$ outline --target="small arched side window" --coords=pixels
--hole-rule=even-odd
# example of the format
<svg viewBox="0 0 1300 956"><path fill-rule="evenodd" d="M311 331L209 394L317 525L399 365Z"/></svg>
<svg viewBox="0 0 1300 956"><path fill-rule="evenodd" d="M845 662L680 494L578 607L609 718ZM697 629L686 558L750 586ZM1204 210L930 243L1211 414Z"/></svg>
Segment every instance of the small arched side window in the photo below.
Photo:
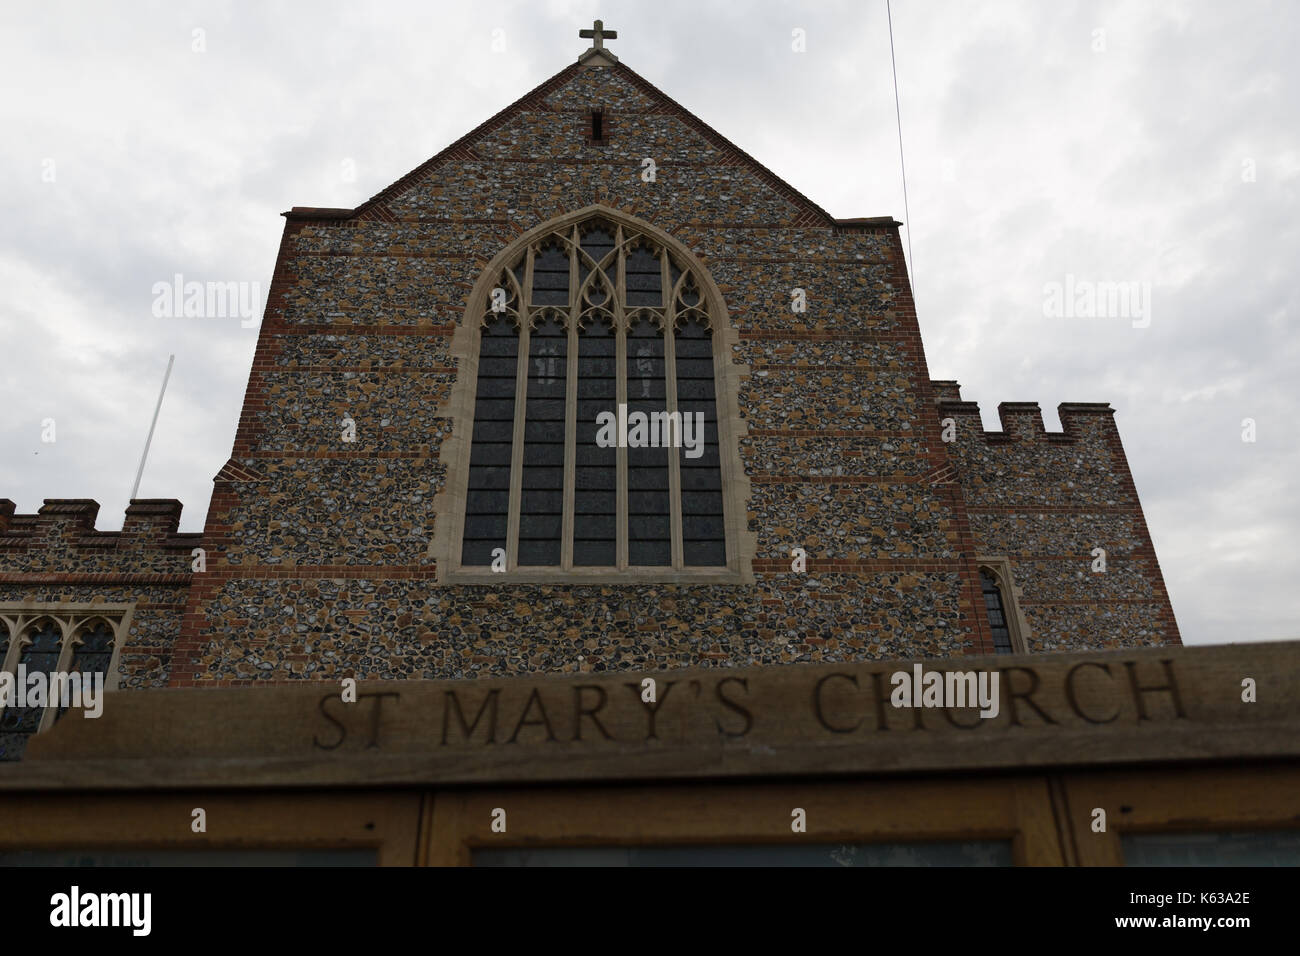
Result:
<svg viewBox="0 0 1300 956"><path fill-rule="evenodd" d="M1028 653L1028 625L1017 607L1016 590L1012 583L1010 563L1006 558L983 558L979 559L979 573L984 606L993 639L994 653L1001 654Z"/></svg>

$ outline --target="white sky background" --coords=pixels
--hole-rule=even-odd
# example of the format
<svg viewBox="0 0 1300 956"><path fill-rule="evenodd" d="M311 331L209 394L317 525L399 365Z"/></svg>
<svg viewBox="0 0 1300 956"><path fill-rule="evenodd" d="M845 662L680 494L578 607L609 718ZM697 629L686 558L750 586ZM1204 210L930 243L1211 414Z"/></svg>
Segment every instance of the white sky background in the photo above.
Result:
<svg viewBox="0 0 1300 956"><path fill-rule="evenodd" d="M47 498L90 497L102 503L98 528L118 529L169 351L177 358L139 496L182 499L182 530L201 530L214 475L229 456L257 335L234 319L156 319L151 286L180 272L186 279L269 283L286 210L294 205L354 207L575 59L588 44L576 35L598 15L621 36L608 44L625 62L837 217L904 215L884 0L808 4L674 2L352 2L6 4L0 23L0 493L30 514ZM1293 493L1300 407L1291 378L1299 367L1300 159L1300 4L1249 2L894 2L893 14L907 160L918 311L932 378L956 378L995 430L999 401L1038 401L1052 430L1059 401L1111 401L1185 642L1199 643L1300 637L1300 590L1295 581L1300 505ZM1045 318L1044 284L1075 279L1151 283L1151 321ZM1257 421L1257 442L1241 441L1243 418ZM56 419L56 443L41 442L44 418ZM793 29L806 30L806 53L791 51ZM506 53L492 53L493 30L504 30ZM206 52L192 51L194 29L205 30Z"/></svg>

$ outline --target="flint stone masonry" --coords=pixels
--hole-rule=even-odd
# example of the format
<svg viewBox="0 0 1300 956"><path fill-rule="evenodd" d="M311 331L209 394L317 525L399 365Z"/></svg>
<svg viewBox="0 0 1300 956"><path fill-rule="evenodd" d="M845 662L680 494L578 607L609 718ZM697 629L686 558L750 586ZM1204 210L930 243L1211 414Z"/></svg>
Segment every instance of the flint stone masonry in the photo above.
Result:
<svg viewBox="0 0 1300 956"><path fill-rule="evenodd" d="M202 647L199 663L206 680L239 682L306 676L337 680L360 668L377 679L494 676L539 672L643 671L682 666L738 665L867 659L896 654L902 647L921 648L927 657L962 652L962 612L953 596L958 576L932 573L851 575L831 573L808 582L795 575L773 575L752 595L737 595L734 588L655 586L589 587L516 586L501 594L487 588L429 589L423 582L362 580L230 581L210 606L223 638ZM906 638L893 637L905 621L914 626Z"/></svg>
<svg viewBox="0 0 1300 956"><path fill-rule="evenodd" d="M138 602L120 673L122 687L224 686L306 680L499 677L549 672L628 672L990 654L994 649L979 582L980 557L1008 559L1035 652L1178 643L1177 628L1109 406L1062 405L1063 434L1046 434L1034 404L1002 405L1005 432L988 434L955 382L931 382L894 219L836 219L624 65L598 58L569 67L354 210L294 207L286 221L231 458L218 473L203 535L176 535L179 502L133 502L122 532L94 531L94 502L48 502L38 515L20 515L0 500L0 600ZM714 348L732 370L738 414L728 449L739 495L738 583L645 582L440 584L438 535L456 515L449 477L473 426L454 399L475 380L461 328L489 261L531 229L588 208L682 243L719 289L725 306ZM1088 572L1093 546L1107 549L1107 574ZM590 110L603 110L604 138L591 141ZM190 549L207 550L207 571L191 574ZM356 422L356 442L341 441L343 415ZM807 570L791 570L795 547L807 552ZM791 310L794 288L805 290L806 310ZM956 442L940 439L947 418L956 422ZM655 162L654 182L642 179L646 157Z"/></svg>
<svg viewBox="0 0 1300 956"><path fill-rule="evenodd" d="M1110 406L1104 404L1062 404L1058 410L1063 427L1060 433L1047 433L1037 403L1003 403L999 408L1002 432L984 432L978 405L962 401L957 382L932 382L939 417L955 423L955 441L948 445L960 480L973 535L981 554L1008 556L1022 594L1020 602L1033 631L1028 650L1046 651L1180 642L1177 626ZM1096 547L1105 550L1105 572L1092 571Z"/></svg>
<svg viewBox="0 0 1300 956"><path fill-rule="evenodd" d="M250 458L263 466L266 479L244 494L227 513L230 529L229 541L222 550L222 561L229 564L344 565L417 564L424 561L433 522L421 523L439 486L430 460L405 458L381 460L362 457L345 459L286 458L273 462Z"/></svg>
<svg viewBox="0 0 1300 956"><path fill-rule="evenodd" d="M434 443L441 442L440 428L445 422L436 415L436 408L446 400L454 374L412 368L412 374L402 375L389 368L370 372L304 372L279 374L266 390L266 407L254 411L255 422L266 430L257 451L293 450L326 452L339 450L345 415L358 424L350 451L409 450L414 435L427 435Z"/></svg>
<svg viewBox="0 0 1300 956"><path fill-rule="evenodd" d="M930 470L926 460L918 454L922 445L915 438L904 435L883 437L872 435L861 437L824 436L798 437L754 431L740 443L744 447L747 472L754 481L763 481L765 476L779 477L784 480L818 482L826 478L837 477L845 479L892 478L903 482L916 480ZM783 474L778 470L791 461L799 461L803 467L797 472Z"/></svg>
<svg viewBox="0 0 1300 956"><path fill-rule="evenodd" d="M119 686L125 690L167 685L172 651L181 629L191 578L192 550L203 542L200 533L177 533L182 504L172 499L135 499L127 506L122 531L95 531L99 505L91 499L47 499L36 515L17 515L14 502L0 498L0 603L89 605L135 603L127 640L120 652Z"/></svg>

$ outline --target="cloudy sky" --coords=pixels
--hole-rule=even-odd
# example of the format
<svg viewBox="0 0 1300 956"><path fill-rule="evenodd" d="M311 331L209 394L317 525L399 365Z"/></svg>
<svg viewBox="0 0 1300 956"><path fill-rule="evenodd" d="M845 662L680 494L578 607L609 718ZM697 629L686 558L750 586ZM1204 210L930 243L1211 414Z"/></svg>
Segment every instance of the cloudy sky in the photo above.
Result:
<svg viewBox="0 0 1300 956"><path fill-rule="evenodd" d="M169 352L177 357L139 496L182 499L182 530L202 530L212 477L229 456L257 332L236 319L154 318L152 286L175 276L268 284L286 210L294 205L353 207L572 61L587 44L575 34L598 16L621 35L609 45L631 66L837 217L892 215L909 223L918 309L933 378L956 378L996 430L998 401L1038 401L1052 430L1059 401L1111 401L1186 643L1300 638L1300 590L1295 581L1300 504L1291 491L1299 466L1295 373L1300 367L1300 5L1282 2L950 2L894 0L893 15L911 211L904 215L885 0L807 3L419 2L7 4L0 14L0 177L0 495L33 513L44 498L89 497L102 503L98 528L119 529ZM1068 283L1126 282L1150 298L1139 317L1047 315L1047 289ZM1255 441L1243 441L1243 419L1254 420ZM805 52L792 50L794 30L804 30Z"/></svg>

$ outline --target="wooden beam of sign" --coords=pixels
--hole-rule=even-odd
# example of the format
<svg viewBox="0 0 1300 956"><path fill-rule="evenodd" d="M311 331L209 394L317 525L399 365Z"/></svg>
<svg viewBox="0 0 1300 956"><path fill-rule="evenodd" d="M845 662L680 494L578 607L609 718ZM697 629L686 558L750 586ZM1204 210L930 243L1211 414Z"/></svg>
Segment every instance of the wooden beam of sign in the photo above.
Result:
<svg viewBox="0 0 1300 956"><path fill-rule="evenodd" d="M702 669L453 681L361 682L352 701L344 701L340 683L324 682L232 689L166 689L110 693L98 719L83 719L76 709L31 741L24 761L0 766L0 789L380 785L725 779L1100 766L1219 760L1295 759L1300 750L1300 642L1203 647L1170 647L1083 654L965 657L942 660ZM937 680L943 687L993 690L993 706L896 706L905 684L919 702Z"/></svg>

